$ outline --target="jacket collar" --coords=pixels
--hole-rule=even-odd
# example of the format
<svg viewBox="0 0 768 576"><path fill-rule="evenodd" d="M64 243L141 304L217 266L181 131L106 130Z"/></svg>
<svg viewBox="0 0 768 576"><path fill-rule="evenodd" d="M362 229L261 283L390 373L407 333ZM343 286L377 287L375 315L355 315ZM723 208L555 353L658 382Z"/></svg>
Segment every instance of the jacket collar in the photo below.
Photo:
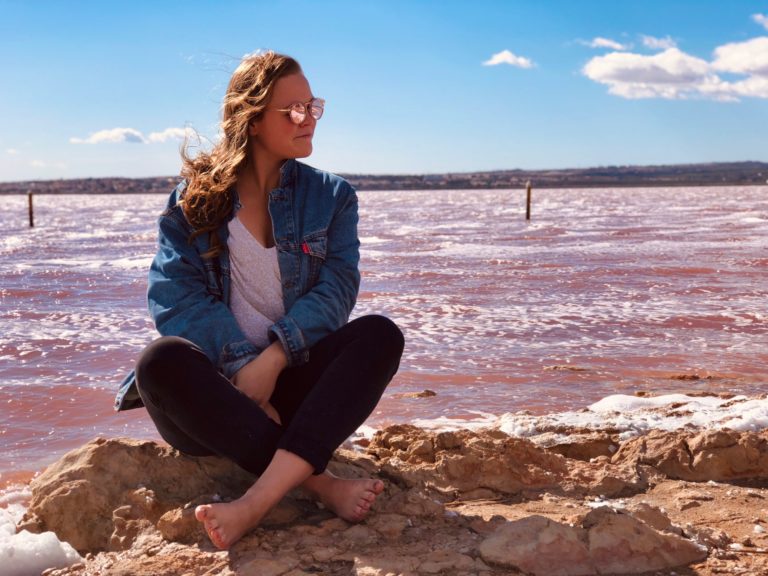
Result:
<svg viewBox="0 0 768 576"><path fill-rule="evenodd" d="M280 179L279 188L288 188L295 182L298 166L298 162L294 159L287 159L280 168Z"/></svg>

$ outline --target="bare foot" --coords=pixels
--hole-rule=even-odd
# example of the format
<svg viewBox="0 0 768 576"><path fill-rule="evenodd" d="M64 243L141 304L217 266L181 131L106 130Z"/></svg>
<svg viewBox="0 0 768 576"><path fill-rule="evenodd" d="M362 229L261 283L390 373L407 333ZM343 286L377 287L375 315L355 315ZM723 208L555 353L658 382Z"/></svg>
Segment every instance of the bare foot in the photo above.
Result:
<svg viewBox="0 0 768 576"><path fill-rule="evenodd" d="M322 503L341 518L351 522L360 522L366 517L377 496L384 490L384 484L381 480L371 479L342 479L325 472L324 474L314 477L306 482L304 486L317 495Z"/></svg>
<svg viewBox="0 0 768 576"><path fill-rule="evenodd" d="M209 504L197 506L195 510L195 518L202 523L212 543L219 549L227 549L240 539L247 531L256 526L266 512L262 513L257 512L255 499L246 495L239 499L228 503Z"/></svg>

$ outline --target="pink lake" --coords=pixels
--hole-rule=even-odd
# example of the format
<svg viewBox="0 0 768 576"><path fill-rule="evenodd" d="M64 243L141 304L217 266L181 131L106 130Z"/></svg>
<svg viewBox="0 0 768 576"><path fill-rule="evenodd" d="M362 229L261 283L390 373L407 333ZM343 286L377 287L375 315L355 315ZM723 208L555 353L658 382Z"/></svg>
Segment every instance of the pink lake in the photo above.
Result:
<svg viewBox="0 0 768 576"><path fill-rule="evenodd" d="M756 395L768 392L768 187L534 190L533 220L524 221L524 192L503 190L360 192L363 284L354 314L383 313L399 323L407 337L401 369L368 424L375 427L396 422L470 420L524 410L539 414L581 408L612 393L710 391ZM145 306L146 270L154 252L155 221L167 198L161 195L109 196L36 196L36 228L27 228L27 197L3 196L0 244L0 464L0 486L41 468L63 453L97 436L158 437L144 411L112 412L114 391L144 345L156 336ZM428 389L437 393L429 398L409 398L407 394Z"/></svg>

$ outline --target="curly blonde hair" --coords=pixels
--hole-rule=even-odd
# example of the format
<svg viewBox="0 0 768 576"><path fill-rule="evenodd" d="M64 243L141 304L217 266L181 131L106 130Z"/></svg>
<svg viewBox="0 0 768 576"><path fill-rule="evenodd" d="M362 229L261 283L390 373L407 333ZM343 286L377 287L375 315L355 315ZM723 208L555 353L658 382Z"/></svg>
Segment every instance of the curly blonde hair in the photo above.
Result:
<svg viewBox="0 0 768 576"><path fill-rule="evenodd" d="M209 258L216 257L222 248L216 230L229 215L233 207L229 189L235 184L240 169L247 163L249 150L248 129L249 122L260 118L270 99L276 83L281 77L302 72L299 63L291 57L270 51L244 57L231 77L224 99L220 141L208 152L200 151L193 157L189 152L189 141L185 142L181 152L182 160L181 176L186 179L187 185L181 205L184 215L194 229L193 238L206 232L210 234L210 250L203 256Z"/></svg>

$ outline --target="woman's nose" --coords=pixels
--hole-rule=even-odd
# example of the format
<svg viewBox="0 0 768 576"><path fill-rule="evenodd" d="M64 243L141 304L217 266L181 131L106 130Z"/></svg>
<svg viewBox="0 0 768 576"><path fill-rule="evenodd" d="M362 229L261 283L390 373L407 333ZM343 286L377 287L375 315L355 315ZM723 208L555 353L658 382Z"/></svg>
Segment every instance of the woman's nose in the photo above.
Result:
<svg viewBox="0 0 768 576"><path fill-rule="evenodd" d="M305 127L311 124L316 124L317 120L307 111L305 115L304 121L300 124L301 127Z"/></svg>

